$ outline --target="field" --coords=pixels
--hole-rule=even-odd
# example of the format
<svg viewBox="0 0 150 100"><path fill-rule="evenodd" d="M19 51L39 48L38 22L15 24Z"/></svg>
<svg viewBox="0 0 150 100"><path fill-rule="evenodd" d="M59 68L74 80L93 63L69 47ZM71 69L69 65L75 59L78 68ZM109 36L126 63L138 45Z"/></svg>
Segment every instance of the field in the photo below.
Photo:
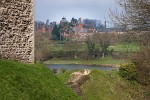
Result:
<svg viewBox="0 0 150 100"><path fill-rule="evenodd" d="M108 48L108 50L111 50L112 49L117 52L138 52L139 48L138 44L134 43L125 44L121 43L123 44L110 45ZM65 48L63 44L60 45L56 44L54 45L53 45L49 48L53 51L60 51L65 49L63 48ZM81 43L81 45L79 49L79 51L84 51L86 48L86 44L85 43Z"/></svg>
<svg viewBox="0 0 150 100"><path fill-rule="evenodd" d="M113 59L112 57L108 57L96 59L84 60L80 58L74 59L61 58L59 57L60 58L55 58L48 60L43 63L48 64L80 64L91 65L95 64L96 65L106 64L115 65L121 65L119 64L124 63L124 60L118 59ZM133 43L129 44L118 44L113 46L109 46L108 50L114 49L112 50L115 52L130 53L134 52L138 52L139 48L139 47L136 43ZM61 45L53 45L51 48L52 52L55 51L59 52L60 50L60 54L64 52L61 51L64 51L64 47L61 43ZM85 44L81 44L84 46L80 46L82 47L78 50L80 51L84 51L86 49L86 45ZM57 56L59 54L58 52Z"/></svg>
<svg viewBox="0 0 150 100"><path fill-rule="evenodd" d="M129 44L118 44L113 46L109 46L108 50L109 49L110 51L112 49L117 52L138 52L139 48L139 46L135 43L131 43Z"/></svg>

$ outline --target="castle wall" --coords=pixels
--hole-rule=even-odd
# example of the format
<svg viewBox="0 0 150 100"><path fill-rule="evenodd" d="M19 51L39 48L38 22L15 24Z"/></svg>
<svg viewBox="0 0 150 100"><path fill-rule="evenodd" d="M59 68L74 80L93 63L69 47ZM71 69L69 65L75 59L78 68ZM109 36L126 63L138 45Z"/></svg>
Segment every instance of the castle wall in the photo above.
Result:
<svg viewBox="0 0 150 100"><path fill-rule="evenodd" d="M34 12L33 10L34 0L0 0L0 55L2 59L7 59L20 61L26 63L34 63Z"/></svg>

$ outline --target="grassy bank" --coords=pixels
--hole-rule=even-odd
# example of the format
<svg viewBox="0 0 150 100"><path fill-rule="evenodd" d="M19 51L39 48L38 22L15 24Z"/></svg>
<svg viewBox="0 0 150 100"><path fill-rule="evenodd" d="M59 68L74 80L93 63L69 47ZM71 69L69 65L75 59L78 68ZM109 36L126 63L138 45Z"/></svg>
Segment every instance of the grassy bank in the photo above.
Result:
<svg viewBox="0 0 150 100"><path fill-rule="evenodd" d="M125 61L117 59L114 59L110 57L105 57L107 58L95 59L88 60L76 59L52 59L44 62L44 64L76 64L91 65L104 65L117 66L124 62L125 62Z"/></svg>
<svg viewBox="0 0 150 100"><path fill-rule="evenodd" d="M47 68L45 66L39 65L32 65L24 64L16 62L10 61L6 61L0 60L0 100L76 100L81 99L69 88L56 76Z"/></svg>
<svg viewBox="0 0 150 100"><path fill-rule="evenodd" d="M145 97L144 92L144 88L139 84L138 83L129 81L124 79L120 77L116 71L107 71L93 70L90 75L90 79L81 87L83 94L84 98L87 100L147 100L143 97ZM59 78L63 80L62 81L66 82L67 81L69 77L71 72L66 72L64 73L59 75Z"/></svg>

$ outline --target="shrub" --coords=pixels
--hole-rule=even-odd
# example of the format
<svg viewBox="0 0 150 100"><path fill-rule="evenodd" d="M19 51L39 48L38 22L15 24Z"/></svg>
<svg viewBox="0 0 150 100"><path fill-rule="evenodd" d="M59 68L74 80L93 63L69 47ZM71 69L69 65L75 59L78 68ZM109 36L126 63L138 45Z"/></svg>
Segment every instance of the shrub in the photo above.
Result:
<svg viewBox="0 0 150 100"><path fill-rule="evenodd" d="M52 71L55 75L57 73L57 69L52 69Z"/></svg>
<svg viewBox="0 0 150 100"><path fill-rule="evenodd" d="M146 49L141 52L140 51L137 55L136 54L132 60L133 62L136 66L137 73L136 80L142 84L145 85L149 85L150 83L150 48L148 49Z"/></svg>
<svg viewBox="0 0 150 100"><path fill-rule="evenodd" d="M120 66L119 73L121 76L126 78L130 80L135 80L136 78L136 65L135 67L134 63L130 62L126 64Z"/></svg>
<svg viewBox="0 0 150 100"><path fill-rule="evenodd" d="M67 71L67 69L65 68L61 68L61 72L63 73Z"/></svg>

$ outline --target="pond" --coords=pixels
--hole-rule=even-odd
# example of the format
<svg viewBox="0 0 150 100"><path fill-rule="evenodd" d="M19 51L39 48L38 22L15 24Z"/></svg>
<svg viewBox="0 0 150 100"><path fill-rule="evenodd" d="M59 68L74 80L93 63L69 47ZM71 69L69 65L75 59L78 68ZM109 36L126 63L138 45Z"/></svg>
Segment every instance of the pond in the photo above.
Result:
<svg viewBox="0 0 150 100"><path fill-rule="evenodd" d="M60 73L62 68L65 69L69 70L82 69L91 69L104 70L118 70L118 68L116 67L108 67L104 66L106 67L102 66L90 65L85 65L71 64L46 64L47 67L51 69L57 69L57 73Z"/></svg>

